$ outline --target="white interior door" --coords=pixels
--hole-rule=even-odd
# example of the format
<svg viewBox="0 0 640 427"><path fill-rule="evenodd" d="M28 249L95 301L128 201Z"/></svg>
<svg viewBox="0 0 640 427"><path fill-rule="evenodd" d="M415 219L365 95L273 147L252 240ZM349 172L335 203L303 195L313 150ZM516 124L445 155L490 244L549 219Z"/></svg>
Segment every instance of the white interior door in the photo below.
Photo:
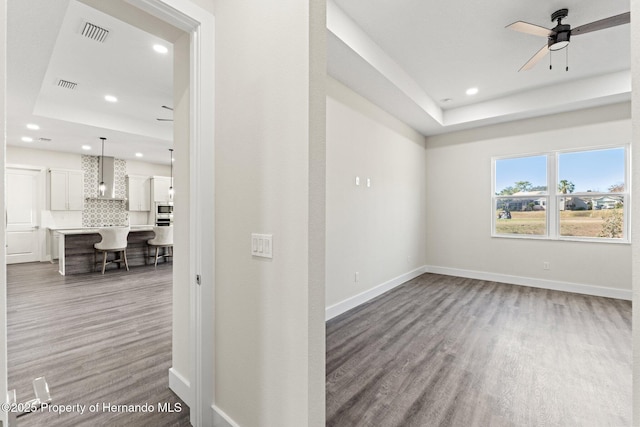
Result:
<svg viewBox="0 0 640 427"><path fill-rule="evenodd" d="M13 168L6 168L6 203L7 211L6 215L7 247L6 264L40 261L39 232L39 193L40 171L27 169Z"/></svg>

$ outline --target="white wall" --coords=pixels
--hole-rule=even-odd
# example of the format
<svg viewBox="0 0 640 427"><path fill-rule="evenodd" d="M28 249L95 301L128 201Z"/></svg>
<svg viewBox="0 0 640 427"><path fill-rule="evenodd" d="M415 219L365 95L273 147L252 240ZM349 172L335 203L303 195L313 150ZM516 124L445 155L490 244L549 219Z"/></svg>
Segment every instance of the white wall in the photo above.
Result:
<svg viewBox="0 0 640 427"><path fill-rule="evenodd" d="M639 202L635 202L632 212L632 221L635 225L632 229L632 262L633 298L634 302L632 315L633 323L632 327L633 333L633 426L640 426L640 303L640 261L640 209L637 208ZM640 91L636 90L640 87L640 43L631 43L631 55L632 87L636 89L632 91L633 140L632 147L632 161L635 166L632 170L632 194L636 201L640 199L640 150ZM640 40L640 0L631 0L631 12L632 16L631 27L631 40Z"/></svg>
<svg viewBox="0 0 640 427"><path fill-rule="evenodd" d="M192 2L196 4L200 7L204 9L213 14L214 12L214 1L212 0L191 0Z"/></svg>
<svg viewBox="0 0 640 427"><path fill-rule="evenodd" d="M283 427L324 426L324 294L322 277L324 270L322 236L324 232L324 141L325 5L323 1L217 0L215 4L216 20L216 81L215 224L216 228L215 267L215 405L241 426L278 426ZM273 259L251 258L251 232L273 234Z"/></svg>
<svg viewBox="0 0 640 427"><path fill-rule="evenodd" d="M77 154L67 153L13 146L7 146L6 151L7 164L26 166L32 166L45 169L52 168L82 170L82 165L81 156ZM41 225L43 228L50 227L82 227L82 211L49 211L44 199L43 202L43 210L41 214ZM43 189L42 194L48 194L47 182L42 182ZM46 232L41 233L41 239L46 239ZM41 247L49 247L43 242L41 242Z"/></svg>
<svg viewBox="0 0 640 427"><path fill-rule="evenodd" d="M7 163L14 164L52 168L82 170L82 164L81 155L77 154L30 148L14 146L7 146Z"/></svg>
<svg viewBox="0 0 640 427"><path fill-rule="evenodd" d="M166 154L167 164L161 164L151 163L140 161L130 160L126 160L126 173L132 175L155 176L170 176L170 166L168 163L169 156L169 152L167 150Z"/></svg>
<svg viewBox="0 0 640 427"><path fill-rule="evenodd" d="M3 146L0 150L0 212L6 212L5 199L6 201L5 186L5 165L7 161L5 148L6 144L6 69L7 62L6 60L7 24L7 4L6 0L0 0L0 44L3 48L0 51L0 118L0 136L2 134ZM6 262L0 262L0 390L8 390L7 377L7 338L6 293ZM0 259L5 259L6 253L6 226L0 225ZM0 410L0 421L3 425L7 425L7 412ZM0 399L0 402L5 403L6 399Z"/></svg>
<svg viewBox="0 0 640 427"><path fill-rule="evenodd" d="M60 152L47 150L29 148L14 146L7 146L6 152L8 164L13 164L51 168L82 170L82 162L80 154ZM157 164L140 161L126 160L126 173L134 175L161 176L170 176L170 165ZM167 151L167 160L169 155Z"/></svg>
<svg viewBox="0 0 640 427"><path fill-rule="evenodd" d="M335 80L329 77L327 107L327 198L326 305L332 307L399 276L424 266L426 253L425 236L426 219L425 140L423 136ZM355 185L355 176L360 177L360 186ZM355 282L355 272L359 272L359 282ZM371 179L371 187L367 187L366 179Z"/></svg>
<svg viewBox="0 0 640 427"><path fill-rule="evenodd" d="M446 269L455 274L457 270L480 272L585 285L598 288L622 290L628 295L631 288L631 246L627 244L615 244L500 238L491 238L491 157L542 152L546 150L585 148L606 144L628 144L631 140L630 104L624 103L609 106L504 124L427 138L427 262L429 266ZM550 262L550 270L542 270L544 260Z"/></svg>
<svg viewBox="0 0 640 427"><path fill-rule="evenodd" d="M189 34L186 34L174 43L174 94L173 98L174 106L174 150L174 187L175 191L174 202L174 240L175 254L173 268L173 277L172 370L191 383L190 331L189 326L190 310L190 261L189 257L190 243L189 233L190 227L190 201L189 136ZM171 175L169 170L165 176Z"/></svg>
<svg viewBox="0 0 640 427"><path fill-rule="evenodd" d="M68 153L14 146L7 146L6 151L7 164L38 167L46 169L51 168L82 170L81 154ZM41 225L43 229L47 227L82 227L82 211L50 211L43 200L44 209L41 213ZM136 161L126 160L126 174L156 176L168 176L170 172L169 166ZM130 219L132 224L148 224L148 212L130 212ZM43 231L41 235L41 247L46 248L41 258L45 259L49 245L44 243L48 235ZM42 194L48 194L47 182L42 182L43 188Z"/></svg>

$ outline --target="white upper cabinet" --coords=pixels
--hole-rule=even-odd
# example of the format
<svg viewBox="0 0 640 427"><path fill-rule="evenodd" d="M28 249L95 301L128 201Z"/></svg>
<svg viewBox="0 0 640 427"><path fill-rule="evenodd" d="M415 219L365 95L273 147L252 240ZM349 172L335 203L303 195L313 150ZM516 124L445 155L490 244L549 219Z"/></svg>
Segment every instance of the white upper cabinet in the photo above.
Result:
<svg viewBox="0 0 640 427"><path fill-rule="evenodd" d="M84 189L83 172L78 170L50 169L50 210L62 211L66 210L71 211L82 211L84 208Z"/></svg>
<svg viewBox="0 0 640 427"><path fill-rule="evenodd" d="M169 194L169 189L171 185L171 177L154 176L151 180L152 180L152 198L154 202L173 202L173 200Z"/></svg>
<svg viewBox="0 0 640 427"><path fill-rule="evenodd" d="M127 175L127 186L128 208L129 211L151 211L151 179L147 176Z"/></svg>

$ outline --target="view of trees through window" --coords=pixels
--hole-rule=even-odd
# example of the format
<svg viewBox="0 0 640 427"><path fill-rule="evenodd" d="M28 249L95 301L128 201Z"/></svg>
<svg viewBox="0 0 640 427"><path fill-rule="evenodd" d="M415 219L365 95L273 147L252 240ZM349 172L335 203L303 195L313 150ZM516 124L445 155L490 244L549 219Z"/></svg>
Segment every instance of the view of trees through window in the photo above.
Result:
<svg viewBox="0 0 640 427"><path fill-rule="evenodd" d="M495 214L494 235L528 235L554 238L563 237L621 239L626 239L625 220L625 204L628 199L626 184L626 151L624 147L610 149L554 153L543 155L495 160L494 204ZM549 229L550 215L554 215L556 227ZM547 167L549 159L554 166L553 173L548 174ZM547 185L551 179L556 181L556 185Z"/></svg>

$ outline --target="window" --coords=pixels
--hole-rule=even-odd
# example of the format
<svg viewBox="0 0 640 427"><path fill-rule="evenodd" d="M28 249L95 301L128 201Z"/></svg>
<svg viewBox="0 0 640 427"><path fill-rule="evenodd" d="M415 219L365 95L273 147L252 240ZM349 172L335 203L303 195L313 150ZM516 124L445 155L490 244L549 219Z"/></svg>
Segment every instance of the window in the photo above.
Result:
<svg viewBox="0 0 640 427"><path fill-rule="evenodd" d="M557 152L523 157L497 158L493 160L493 172L492 235L508 237L529 237L580 240L628 242L628 209L629 203L627 146L585 151Z"/></svg>
<svg viewBox="0 0 640 427"><path fill-rule="evenodd" d="M502 235L526 235L547 236L547 221L546 208L549 203L547 180L547 155L495 160L495 183L496 195L494 205L496 211L495 234Z"/></svg>

